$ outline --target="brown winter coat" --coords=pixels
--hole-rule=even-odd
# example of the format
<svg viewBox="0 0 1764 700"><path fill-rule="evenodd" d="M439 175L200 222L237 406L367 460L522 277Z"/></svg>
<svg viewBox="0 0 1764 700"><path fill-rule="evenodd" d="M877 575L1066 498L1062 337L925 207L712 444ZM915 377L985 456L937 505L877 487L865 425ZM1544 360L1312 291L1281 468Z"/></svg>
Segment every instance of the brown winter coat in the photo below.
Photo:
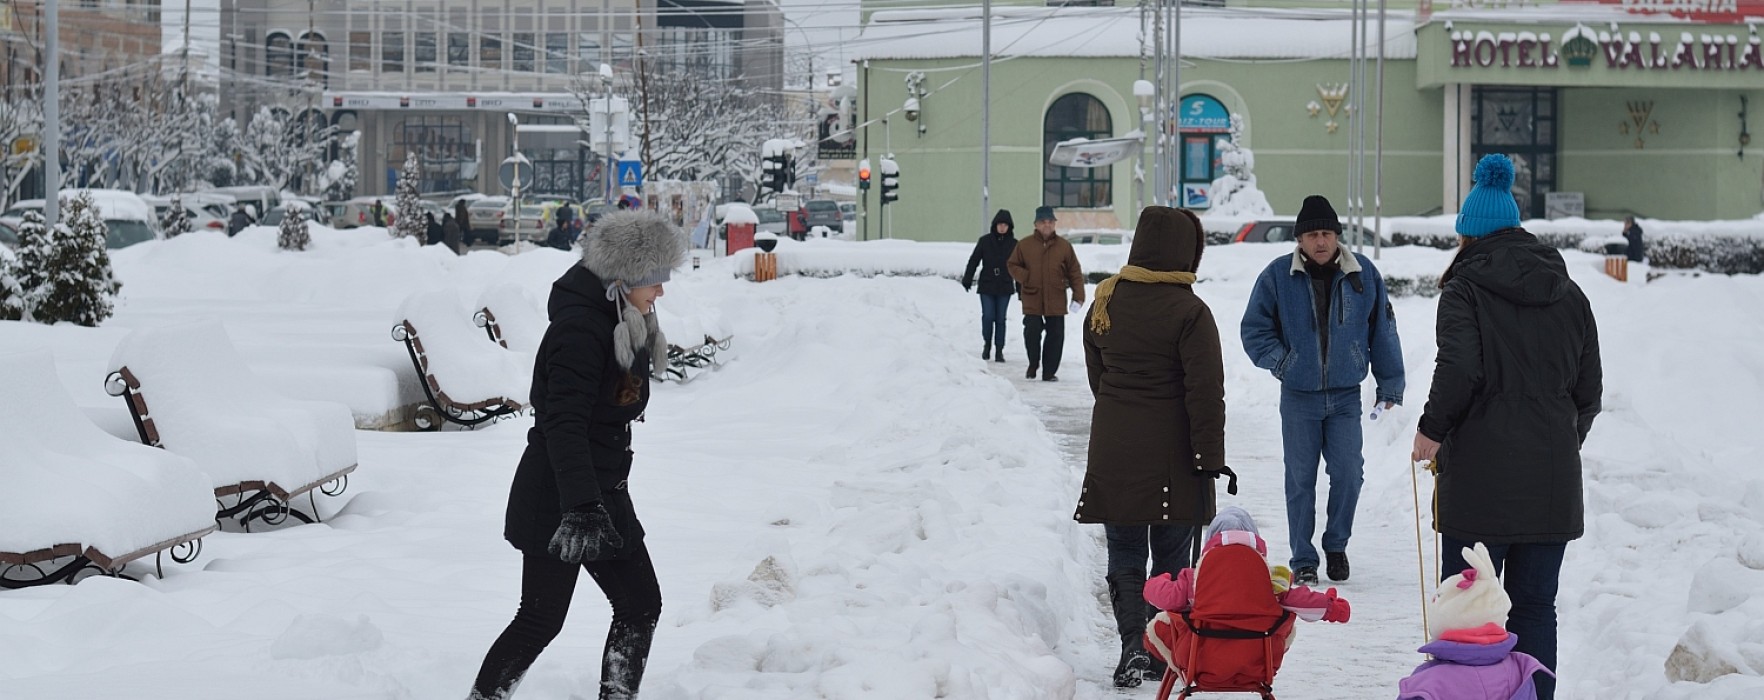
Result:
<svg viewBox="0 0 1764 700"><path fill-rule="evenodd" d="M1224 467L1224 376L1219 335L1212 313L1190 285L1137 283L1119 280L1108 308L1111 325L1100 336L1085 317L1083 339L1089 382L1095 398L1087 471L1075 516L1079 522L1121 525L1206 524L1215 511L1213 472ZM1189 211L1155 206L1142 212L1127 264L1155 271L1196 271L1205 242L1198 219Z"/></svg>
<svg viewBox="0 0 1764 700"><path fill-rule="evenodd" d="M1037 233L1019 240L1007 263L1008 272L1020 286L1020 297L1024 314L1032 316L1064 316L1068 314L1066 290L1072 288L1075 301L1084 302L1084 276L1073 248L1068 241L1056 234L1044 239Z"/></svg>

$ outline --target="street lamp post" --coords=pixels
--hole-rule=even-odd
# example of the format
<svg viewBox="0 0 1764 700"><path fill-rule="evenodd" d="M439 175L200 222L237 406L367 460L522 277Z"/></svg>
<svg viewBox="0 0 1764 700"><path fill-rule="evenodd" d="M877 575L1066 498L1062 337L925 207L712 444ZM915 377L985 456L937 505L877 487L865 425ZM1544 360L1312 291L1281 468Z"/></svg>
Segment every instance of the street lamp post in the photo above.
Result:
<svg viewBox="0 0 1764 700"><path fill-rule="evenodd" d="M511 206L515 232L515 249L518 254L521 250L521 187L522 183L521 174L521 154L518 143L518 133L519 121L517 115L513 112L509 112L506 117L511 125L514 164L513 169Z"/></svg>
<svg viewBox="0 0 1764 700"><path fill-rule="evenodd" d="M617 161L612 152L613 129L612 102L613 70L609 64L603 63L599 65L599 72L603 85L605 148L604 152L607 164L603 172L603 206L611 207L613 203L613 184L617 175Z"/></svg>

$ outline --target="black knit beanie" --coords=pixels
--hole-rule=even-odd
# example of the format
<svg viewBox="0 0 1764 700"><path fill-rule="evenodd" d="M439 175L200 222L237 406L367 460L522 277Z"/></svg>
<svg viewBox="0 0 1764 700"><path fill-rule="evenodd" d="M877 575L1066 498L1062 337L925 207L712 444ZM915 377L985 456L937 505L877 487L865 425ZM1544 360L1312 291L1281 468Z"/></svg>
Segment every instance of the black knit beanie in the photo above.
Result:
<svg viewBox="0 0 1764 700"><path fill-rule="evenodd" d="M1342 230L1342 226L1336 213L1328 200L1319 194L1306 197L1299 213L1294 231L1295 235L1301 235L1307 232L1319 230L1330 230L1339 234Z"/></svg>

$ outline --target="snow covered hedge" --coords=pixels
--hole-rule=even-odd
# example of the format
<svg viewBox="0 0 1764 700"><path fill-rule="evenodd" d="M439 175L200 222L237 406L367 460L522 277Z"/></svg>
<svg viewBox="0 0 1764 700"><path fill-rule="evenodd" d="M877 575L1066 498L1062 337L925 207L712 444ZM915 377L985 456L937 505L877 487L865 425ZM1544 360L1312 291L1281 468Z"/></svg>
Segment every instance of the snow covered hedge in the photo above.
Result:
<svg viewBox="0 0 1764 700"><path fill-rule="evenodd" d="M1647 259L1654 268L1696 270L1720 274L1764 274L1764 222L1676 222L1643 220ZM1604 241L1618 234L1616 222L1571 219L1558 221L1529 221L1524 224L1540 241L1559 249L1577 249L1600 253ZM1456 248L1459 240L1448 225L1440 225L1438 216L1425 219L1395 219L1388 226L1391 241L1397 245L1418 245L1444 249Z"/></svg>

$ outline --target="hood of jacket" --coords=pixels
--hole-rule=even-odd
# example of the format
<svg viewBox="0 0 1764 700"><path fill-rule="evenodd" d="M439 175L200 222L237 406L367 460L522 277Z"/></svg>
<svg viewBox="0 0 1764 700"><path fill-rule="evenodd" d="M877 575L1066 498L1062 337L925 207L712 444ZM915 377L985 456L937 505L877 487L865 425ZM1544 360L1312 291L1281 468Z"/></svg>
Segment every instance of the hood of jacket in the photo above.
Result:
<svg viewBox="0 0 1764 700"><path fill-rule="evenodd" d="M1534 235L1521 229L1509 229L1476 241L1461 251L1448 273L1447 281L1453 276L1459 276L1513 303L1524 306L1545 306L1561 300L1568 292L1570 279L1563 259L1558 251L1538 241Z"/></svg>
<svg viewBox="0 0 1764 700"><path fill-rule="evenodd" d="M988 228L987 233L992 234L997 234L997 224L1002 223L1007 224L1007 231L1004 235L1014 237L1014 222L1011 213L1006 209L1000 209L993 218Z"/></svg>
<svg viewBox="0 0 1764 700"><path fill-rule="evenodd" d="M615 302L607 299L605 283L592 271L581 265L574 265L553 284L547 307L548 319L554 322L560 319L586 313L600 313L605 315L609 321L616 319L618 312Z"/></svg>
<svg viewBox="0 0 1764 700"><path fill-rule="evenodd" d="M1420 653L1428 654L1439 660L1470 666L1486 666L1496 664L1506 659L1516 646L1517 636L1509 633L1506 638L1498 642L1487 644L1479 644L1439 640L1431 642L1418 649Z"/></svg>
<svg viewBox="0 0 1764 700"><path fill-rule="evenodd" d="M1197 272L1199 261L1204 251L1205 239L1199 220L1191 211L1163 206L1149 206L1142 211L1136 227L1127 264L1154 271L1167 272L1176 271Z"/></svg>

